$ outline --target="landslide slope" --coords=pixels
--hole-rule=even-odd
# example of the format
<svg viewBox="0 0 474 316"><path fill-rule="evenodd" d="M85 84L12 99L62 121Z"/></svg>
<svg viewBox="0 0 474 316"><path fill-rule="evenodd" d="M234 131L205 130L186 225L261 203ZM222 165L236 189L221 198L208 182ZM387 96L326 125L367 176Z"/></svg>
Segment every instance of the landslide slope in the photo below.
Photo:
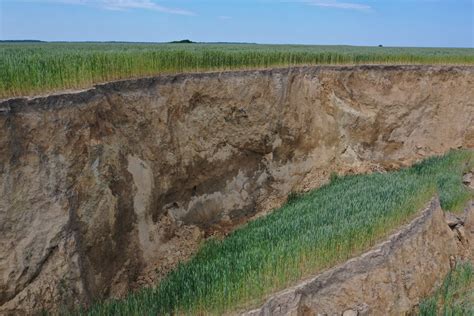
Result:
<svg viewBox="0 0 474 316"><path fill-rule="evenodd" d="M326 183L331 172L345 173L392 169L407 165L424 157L460 147L474 148L474 67L412 66L374 66L330 67L322 66L253 71L176 75L109 83L81 92L37 98L4 100L0 104L0 250L0 304L3 311L30 311L70 304L87 303L99 298L120 297L136 286L150 283L166 274L181 259L189 257L197 248L201 240L209 235L224 234L249 218L280 205L290 192L311 189Z"/></svg>

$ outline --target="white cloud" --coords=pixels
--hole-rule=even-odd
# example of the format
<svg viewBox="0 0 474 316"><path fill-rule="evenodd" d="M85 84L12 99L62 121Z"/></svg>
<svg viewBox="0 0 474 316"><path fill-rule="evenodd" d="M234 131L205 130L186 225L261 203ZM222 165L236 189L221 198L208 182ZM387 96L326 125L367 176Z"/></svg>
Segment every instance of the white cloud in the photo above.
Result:
<svg viewBox="0 0 474 316"><path fill-rule="evenodd" d="M331 8L364 11L368 11L372 10L372 6L365 4L354 3L348 2L341 2L337 0L299 0L301 1L295 0L297 1L289 1L292 2L300 2L304 3L308 5L322 7Z"/></svg>
<svg viewBox="0 0 474 316"><path fill-rule="evenodd" d="M190 15L194 15L194 13L186 10L175 8L171 8L159 5L151 0L101 0L102 4L105 8L112 9L124 10L129 9L142 9L153 10L173 14Z"/></svg>
<svg viewBox="0 0 474 316"><path fill-rule="evenodd" d="M219 18L217 19L224 20L229 20L233 18L229 16L222 15L217 17Z"/></svg>
<svg viewBox="0 0 474 316"><path fill-rule="evenodd" d="M84 5L97 6L105 9L114 10L119 10L140 9L157 11L171 14L188 15L196 15L194 12L178 8L173 8L165 6L160 5L155 2L151 0L38 0L34 1L35 2L39 2L60 3L74 5Z"/></svg>

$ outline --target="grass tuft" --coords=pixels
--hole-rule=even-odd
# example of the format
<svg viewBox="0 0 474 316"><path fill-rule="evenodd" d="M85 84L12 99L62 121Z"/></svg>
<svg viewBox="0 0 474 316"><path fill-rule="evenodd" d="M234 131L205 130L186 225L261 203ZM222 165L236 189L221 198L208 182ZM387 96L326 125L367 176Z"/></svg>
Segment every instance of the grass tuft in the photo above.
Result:
<svg viewBox="0 0 474 316"><path fill-rule="evenodd" d="M454 316L474 315L474 268L471 262L465 262L463 263L458 263L455 268L449 272L444 281L442 286L430 297L422 301L420 305L419 316L433 316L437 315Z"/></svg>

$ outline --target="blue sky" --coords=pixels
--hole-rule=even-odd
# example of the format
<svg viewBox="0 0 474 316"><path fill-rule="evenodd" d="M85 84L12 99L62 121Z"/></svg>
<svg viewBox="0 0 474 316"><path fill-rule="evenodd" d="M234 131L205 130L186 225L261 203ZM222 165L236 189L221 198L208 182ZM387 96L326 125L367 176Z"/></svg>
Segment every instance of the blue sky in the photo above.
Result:
<svg viewBox="0 0 474 316"><path fill-rule="evenodd" d="M271 43L371 45L400 46L462 47L474 47L474 0L193 0L0 0L0 16L1 22L0 39L36 39L54 41L131 41L160 42L189 38L195 41L213 42L217 41Z"/></svg>

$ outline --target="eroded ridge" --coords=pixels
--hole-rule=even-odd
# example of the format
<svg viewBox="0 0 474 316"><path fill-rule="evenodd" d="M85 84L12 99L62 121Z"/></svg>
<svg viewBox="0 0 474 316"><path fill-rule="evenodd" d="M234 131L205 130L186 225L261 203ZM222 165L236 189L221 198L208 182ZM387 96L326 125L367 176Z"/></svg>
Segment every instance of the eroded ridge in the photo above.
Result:
<svg viewBox="0 0 474 316"><path fill-rule="evenodd" d="M417 218L371 250L315 277L270 297L262 307L242 314L247 316L268 315L385 315L410 313L422 299L429 295L447 273L457 260L469 260L474 252L474 210L472 201L466 210L463 219L453 220L452 216L444 214L440 207L438 198L433 198Z"/></svg>

